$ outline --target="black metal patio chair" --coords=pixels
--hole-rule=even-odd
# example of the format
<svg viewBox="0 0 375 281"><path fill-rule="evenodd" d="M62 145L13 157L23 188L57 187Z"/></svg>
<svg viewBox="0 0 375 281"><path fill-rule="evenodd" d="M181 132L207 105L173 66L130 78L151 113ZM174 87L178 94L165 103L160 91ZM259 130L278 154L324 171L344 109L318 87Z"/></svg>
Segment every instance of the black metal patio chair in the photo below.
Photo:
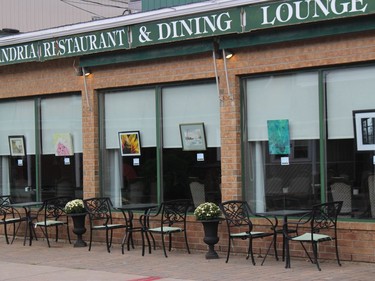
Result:
<svg viewBox="0 0 375 281"><path fill-rule="evenodd" d="M142 256L144 256L145 248L145 235L148 242L149 249L149 253L151 253L151 249L149 237L150 235L152 239L154 244L154 250L155 248L155 241L152 234L160 234L162 241L162 245L165 257L168 257L166 250L165 243L165 236L168 235L169 245L169 252L172 248L172 234L179 233L184 233L184 238L187 250L190 255L190 251L188 243L186 228L186 219L188 210L192 204L190 200L172 200L163 202L156 213L150 213L140 216L139 220L142 227ZM151 226L151 224L156 224L155 226ZM156 223L151 221L156 220Z"/></svg>
<svg viewBox="0 0 375 281"><path fill-rule="evenodd" d="M72 197L62 196L60 197L56 197L48 199L43 201L43 205L41 207L38 211L36 217L37 221L33 223L36 229L38 226L41 230L47 241L48 247L50 247L50 244L48 230L50 228L55 228L55 241L58 242L59 231L59 227L66 227L67 236L70 244L71 242L69 230L69 222L68 217L65 211L65 206L71 199Z"/></svg>
<svg viewBox="0 0 375 281"><path fill-rule="evenodd" d="M252 264L256 265L253 252L253 239L261 239L272 236L269 246L265 255L263 259L262 264L263 264L270 250L276 239L276 234L275 230L277 225L273 223L270 219L264 216L256 215L252 212L250 207L246 201L234 200L222 202L219 206L224 215L226 221L228 233L228 246L226 264L229 260L231 245L234 239L249 240L247 255L247 259L251 256ZM259 231L254 231L254 225L251 219L252 215L253 216L264 219L267 226L270 230L269 232ZM274 245L275 254L275 258L277 259L277 253L276 248Z"/></svg>
<svg viewBox="0 0 375 281"><path fill-rule="evenodd" d="M12 244L14 240L20 226L20 222L26 221L26 217L21 215L17 209L9 205L13 202L10 195L2 195L4 196L0 196L0 222L4 227L4 234L6 241L7 244L9 244L8 231L8 225L12 225L12 231L13 237L11 242ZM17 224L17 229L16 227Z"/></svg>
<svg viewBox="0 0 375 281"><path fill-rule="evenodd" d="M287 229L291 225L296 229L296 233L293 235L285 230L284 234L287 240L286 245L286 269L291 267L290 258L289 243L293 241L300 242L309 259L313 263L315 263L319 271L321 270L318 260L318 244L325 242L334 241L337 261L340 267L341 266L338 249L337 232L337 218L341 210L344 201L337 201L314 205L311 212L306 215L301 217L298 221L294 221L288 222L284 229ZM305 247L305 244L310 244L313 252L313 260Z"/></svg>
<svg viewBox="0 0 375 281"><path fill-rule="evenodd" d="M112 245L113 230L118 229L125 229L125 231L129 231L132 226L123 210L118 210L122 212L123 219L121 223L114 223L114 220L112 216L112 211L117 210L113 205L111 200L107 197L99 197L95 198L85 199L83 201L89 216L90 226L90 231L89 252L91 250L93 231L105 231L106 239L106 245L108 253L110 253L110 249Z"/></svg>

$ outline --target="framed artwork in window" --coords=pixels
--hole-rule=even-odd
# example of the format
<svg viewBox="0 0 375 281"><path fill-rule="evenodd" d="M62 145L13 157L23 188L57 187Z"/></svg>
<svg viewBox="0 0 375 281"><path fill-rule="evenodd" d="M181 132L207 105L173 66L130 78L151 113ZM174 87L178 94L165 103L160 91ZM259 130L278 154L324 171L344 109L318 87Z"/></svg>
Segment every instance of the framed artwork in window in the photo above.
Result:
<svg viewBox="0 0 375 281"><path fill-rule="evenodd" d="M121 156L137 156L141 155L141 146L140 135L139 131L126 131L122 132L119 132L119 141L121 153Z"/></svg>
<svg viewBox="0 0 375 281"><path fill-rule="evenodd" d="M206 139L205 134L204 123L191 123L189 124L180 124L180 133L181 137L182 147L184 151L202 151L206 150Z"/></svg>
<svg viewBox="0 0 375 281"><path fill-rule="evenodd" d="M24 156L26 155L25 140L24 136L20 135L18 136L10 136L8 137L9 139L10 155L13 156Z"/></svg>
<svg viewBox="0 0 375 281"><path fill-rule="evenodd" d="M357 147L357 151L375 151L375 110L359 110L357 111L353 111L354 130L354 134L356 142Z"/></svg>

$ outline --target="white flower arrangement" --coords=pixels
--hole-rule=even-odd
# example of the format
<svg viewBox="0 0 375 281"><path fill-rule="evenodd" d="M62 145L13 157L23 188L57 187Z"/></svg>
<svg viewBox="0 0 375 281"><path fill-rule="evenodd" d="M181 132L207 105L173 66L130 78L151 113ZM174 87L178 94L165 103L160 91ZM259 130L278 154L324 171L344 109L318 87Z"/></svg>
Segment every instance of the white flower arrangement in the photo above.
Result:
<svg viewBox="0 0 375 281"><path fill-rule="evenodd" d="M214 203L210 202L206 202L201 204L195 209L194 214L197 220L210 220L219 218L221 215L221 211L219 207Z"/></svg>
<svg viewBox="0 0 375 281"><path fill-rule="evenodd" d="M86 211L84 205L83 200L81 199L75 199L73 200L68 202L65 206L65 212L68 214L84 213Z"/></svg>

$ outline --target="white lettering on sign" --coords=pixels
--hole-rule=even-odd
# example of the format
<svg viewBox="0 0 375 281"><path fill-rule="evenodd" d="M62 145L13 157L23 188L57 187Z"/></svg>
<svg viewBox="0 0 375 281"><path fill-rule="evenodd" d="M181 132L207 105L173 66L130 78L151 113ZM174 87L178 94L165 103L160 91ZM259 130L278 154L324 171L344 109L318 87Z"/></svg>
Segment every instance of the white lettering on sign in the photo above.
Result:
<svg viewBox="0 0 375 281"><path fill-rule="evenodd" d="M23 45L8 47L1 49L0 56L0 63L11 62L19 61L20 60L24 60L37 59L38 57L37 53L33 44L27 44Z"/></svg>
<svg viewBox="0 0 375 281"><path fill-rule="evenodd" d="M43 49L43 55L45 58L59 56L69 55L81 53L107 49L124 46L125 39L123 38L127 32L123 29L120 30L116 30L109 32L103 32L99 34L92 34L86 35L70 38L65 38L53 41L47 41L42 43Z"/></svg>
<svg viewBox="0 0 375 281"><path fill-rule="evenodd" d="M347 13L367 12L366 11L368 4L363 4L364 0L349 0L345 1L339 0L300 0L302 1L287 2L277 5L275 9L270 9L271 6L265 6L261 7L263 20L262 25L274 25L278 23L287 23L293 19L302 20L324 17L331 15L341 15Z"/></svg>
<svg viewBox="0 0 375 281"><path fill-rule="evenodd" d="M198 17L184 20L172 21L167 23L163 23L157 24L158 28L158 40L160 41L172 38L182 38L188 36L190 37L193 36L205 34L212 34L218 31L223 32L231 29L231 25L232 21L228 12L217 15L215 13L214 15Z"/></svg>

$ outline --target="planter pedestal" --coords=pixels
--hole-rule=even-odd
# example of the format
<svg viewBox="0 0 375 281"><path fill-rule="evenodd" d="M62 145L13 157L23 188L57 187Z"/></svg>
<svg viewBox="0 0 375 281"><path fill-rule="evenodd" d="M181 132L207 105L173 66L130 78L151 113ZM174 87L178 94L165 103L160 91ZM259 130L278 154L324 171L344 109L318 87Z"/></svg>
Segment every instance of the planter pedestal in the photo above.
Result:
<svg viewBox="0 0 375 281"><path fill-rule="evenodd" d="M208 245L209 249L205 256L207 260L208 259L218 259L219 257L217 253L214 248L216 243L217 244L219 240L218 233L218 225L221 220L220 219L217 219L213 220L203 220L199 221L203 224L204 229L204 233L205 235L203 241Z"/></svg>
<svg viewBox="0 0 375 281"><path fill-rule="evenodd" d="M88 245L87 244L84 240L83 242L82 236L86 231L85 225L85 221L86 213L81 213L79 214L70 214L68 215L72 217L74 229L73 227L73 233L77 235L77 239L75 243L74 242L74 247L85 247Z"/></svg>

